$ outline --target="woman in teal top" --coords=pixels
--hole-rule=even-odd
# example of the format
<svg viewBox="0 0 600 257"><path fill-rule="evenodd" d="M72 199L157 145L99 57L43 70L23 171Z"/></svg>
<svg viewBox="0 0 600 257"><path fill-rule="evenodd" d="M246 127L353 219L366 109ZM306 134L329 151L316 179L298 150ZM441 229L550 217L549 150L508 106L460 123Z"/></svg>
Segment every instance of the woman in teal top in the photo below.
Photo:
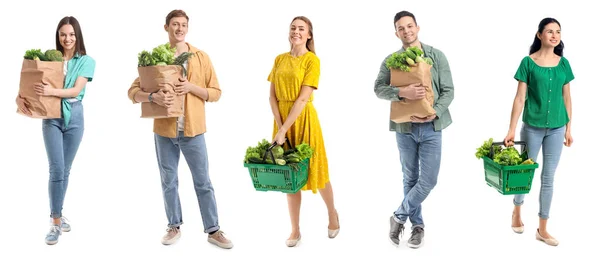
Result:
<svg viewBox="0 0 600 257"><path fill-rule="evenodd" d="M508 146L513 145L517 120L523 110L523 124L520 135L522 140L526 143L528 153L530 158L537 162L537 157L542 147L543 161L541 175L541 187L539 199L539 225L536 235L536 239L554 246L558 245L558 241L548 233L546 227L552 199L554 174L559 162L563 145L569 147L573 141L570 131L571 125L571 108L570 83L574 78L569 62L563 55L564 44L561 39L561 29L560 24L555 18L545 18L540 23L533 43L530 49L530 55L523 58L514 78L518 81L518 87L512 110L509 131L503 143ZM514 209L512 219L512 228L515 233L523 233L524 226L521 220L520 208L524 201L524 195L514 195Z"/></svg>
<svg viewBox="0 0 600 257"><path fill-rule="evenodd" d="M40 95L58 97L62 99L62 117L57 119L43 119L42 124L43 134L49 165L49 187L50 215L52 222L50 230L46 236L46 243L52 245L57 243L60 235L64 232L70 231L71 227L62 215L62 210L71 167L82 138L84 130L84 118L82 101L85 91L86 84L92 80L95 69L95 60L87 55L81 30L78 21L73 17L65 17L59 22L56 32L56 49L63 53L65 80L63 89L57 89L45 84L39 84L35 85L36 94ZM20 95L17 99L18 106L26 114L31 114Z"/></svg>

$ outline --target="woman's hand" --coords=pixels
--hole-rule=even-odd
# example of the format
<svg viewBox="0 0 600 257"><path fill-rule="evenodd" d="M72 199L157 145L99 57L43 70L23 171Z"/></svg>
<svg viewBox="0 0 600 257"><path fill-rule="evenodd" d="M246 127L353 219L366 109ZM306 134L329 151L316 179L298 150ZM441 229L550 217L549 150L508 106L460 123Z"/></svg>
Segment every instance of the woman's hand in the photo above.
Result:
<svg viewBox="0 0 600 257"><path fill-rule="evenodd" d="M38 83L34 85L34 91L35 91L37 95L46 96L53 96L55 91L50 85L42 83Z"/></svg>
<svg viewBox="0 0 600 257"><path fill-rule="evenodd" d="M21 112L26 115L31 116L32 116L32 114L28 107L26 102L25 99L19 96L17 96L16 101L18 107Z"/></svg>
<svg viewBox="0 0 600 257"><path fill-rule="evenodd" d="M570 147L573 142L573 139L571 135L570 130L566 130L565 135L565 140L564 145L568 147Z"/></svg>
<svg viewBox="0 0 600 257"><path fill-rule="evenodd" d="M504 140L504 145L507 147L514 145L514 141L515 133L514 131L510 130Z"/></svg>
<svg viewBox="0 0 600 257"><path fill-rule="evenodd" d="M285 138L286 135L285 131L279 130L275 136L272 143L275 142L278 144L276 145L282 145L284 144L286 139Z"/></svg>

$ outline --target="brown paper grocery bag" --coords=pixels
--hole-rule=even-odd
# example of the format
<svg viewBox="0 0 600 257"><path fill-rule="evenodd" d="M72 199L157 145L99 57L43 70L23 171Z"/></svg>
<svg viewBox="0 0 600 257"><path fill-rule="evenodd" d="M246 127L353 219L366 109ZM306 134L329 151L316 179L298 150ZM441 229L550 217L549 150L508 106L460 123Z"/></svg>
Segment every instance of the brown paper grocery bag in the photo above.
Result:
<svg viewBox="0 0 600 257"><path fill-rule="evenodd" d="M413 100L405 99L401 101L395 101L391 102L390 113L390 119L396 123L411 122L411 116L415 116L423 118L435 114L435 110L433 109L434 99L434 94L432 88L431 73L430 71L431 65L419 61L416 66L411 67L411 71L407 72L395 69L390 69L390 85L398 87L404 87L416 83L420 83L426 88L426 94L425 98L418 100Z"/></svg>
<svg viewBox="0 0 600 257"><path fill-rule="evenodd" d="M20 80L19 95L24 99L32 114L31 116L24 114L17 108L17 113L30 117L44 119L61 118L61 108L62 110L61 98L52 96L41 96L37 95L34 89L34 84L42 82L48 84L54 88L60 89L64 87L64 83L63 62L55 62L35 60L23 59Z"/></svg>
<svg viewBox="0 0 600 257"><path fill-rule="evenodd" d="M142 91L149 93L158 92L159 90L169 94L176 95L175 90L175 83L177 83L182 76L183 68L178 65L168 65L164 66L154 66L138 67L138 71L140 79L140 86ZM142 113L141 118L166 118L183 116L184 112L183 108L185 96L175 96L174 104L169 108L161 106L155 103L147 102L143 102L141 106Z"/></svg>

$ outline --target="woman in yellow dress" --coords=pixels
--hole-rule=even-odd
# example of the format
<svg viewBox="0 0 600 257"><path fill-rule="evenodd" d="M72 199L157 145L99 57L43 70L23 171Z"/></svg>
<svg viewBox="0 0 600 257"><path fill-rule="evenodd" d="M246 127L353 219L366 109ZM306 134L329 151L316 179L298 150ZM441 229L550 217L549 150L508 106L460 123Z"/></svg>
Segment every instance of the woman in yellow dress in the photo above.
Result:
<svg viewBox="0 0 600 257"><path fill-rule="evenodd" d="M292 51L280 54L275 59L274 65L267 79L271 82L270 97L270 102L274 118L273 141L281 145L288 139L292 147L306 142L313 150L313 155L310 159L307 184L297 193L287 195L288 205L292 227L292 231L286 242L287 246L291 247L296 246L301 237L300 233L299 220L302 190L310 190L315 194L319 191L327 207L329 219L328 233L329 239L337 236L340 226L337 212L334 204L333 191L329 181L328 164L322 133L316 110L312 103L313 97L312 93L318 86L320 71L320 59L315 55L312 23L308 18L300 16L294 18L290 24L289 39Z"/></svg>

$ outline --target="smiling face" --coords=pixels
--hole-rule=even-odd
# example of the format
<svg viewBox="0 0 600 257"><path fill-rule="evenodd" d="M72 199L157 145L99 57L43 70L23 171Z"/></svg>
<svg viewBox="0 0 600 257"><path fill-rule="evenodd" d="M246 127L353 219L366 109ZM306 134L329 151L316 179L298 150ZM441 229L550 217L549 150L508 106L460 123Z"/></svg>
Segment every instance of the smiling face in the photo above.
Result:
<svg viewBox="0 0 600 257"><path fill-rule="evenodd" d="M409 16L405 16L398 20L395 24L396 30L395 34L403 43L405 45L410 45L418 40L418 33L420 29L416 24L413 18Z"/></svg>
<svg viewBox="0 0 600 257"><path fill-rule="evenodd" d="M537 36L540 40L542 44L543 47L555 47L560 44L561 40L561 30L560 26L556 23L548 23L544 28L542 32L537 34Z"/></svg>
<svg viewBox="0 0 600 257"><path fill-rule="evenodd" d="M188 31L188 21L186 17L172 17L168 25L165 25L165 29L168 33L169 38L170 42L175 43L184 42Z"/></svg>
<svg viewBox="0 0 600 257"><path fill-rule="evenodd" d="M304 21L300 19L296 19L290 24L289 40L293 47L304 46L306 46L308 40L312 38L310 31L309 25Z"/></svg>
<svg viewBox="0 0 600 257"><path fill-rule="evenodd" d="M59 30L59 41L61 45L65 51L73 51L75 47L76 43L76 35L73 26L70 24L64 24Z"/></svg>

